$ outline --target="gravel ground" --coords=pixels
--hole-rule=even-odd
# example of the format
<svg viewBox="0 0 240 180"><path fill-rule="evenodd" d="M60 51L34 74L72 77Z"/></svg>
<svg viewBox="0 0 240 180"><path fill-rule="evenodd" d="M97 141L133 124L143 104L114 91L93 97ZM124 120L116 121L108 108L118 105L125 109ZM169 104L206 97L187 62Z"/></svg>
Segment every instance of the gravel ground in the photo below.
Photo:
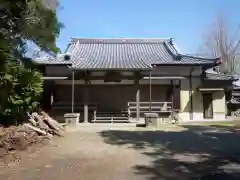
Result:
<svg viewBox="0 0 240 180"><path fill-rule="evenodd" d="M55 138L52 143L42 148L36 152L25 154L19 163L13 163L8 166L0 166L0 179L9 180L51 180L55 179L62 180L143 180L147 179L151 180L164 179L234 179L239 179L240 165L239 167L240 160L238 155L240 151L238 132L230 132L225 129L221 130L214 128L208 129L204 129L192 126L191 129L176 127L163 130L129 129L125 128L109 129L99 128L79 129L67 133L65 138Z"/></svg>

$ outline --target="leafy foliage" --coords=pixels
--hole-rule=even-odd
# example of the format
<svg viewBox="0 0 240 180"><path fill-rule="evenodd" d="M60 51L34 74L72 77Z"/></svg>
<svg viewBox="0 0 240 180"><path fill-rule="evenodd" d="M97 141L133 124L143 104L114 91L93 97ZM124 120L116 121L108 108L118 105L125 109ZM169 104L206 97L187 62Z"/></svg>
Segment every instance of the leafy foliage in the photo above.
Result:
<svg viewBox="0 0 240 180"><path fill-rule="evenodd" d="M59 51L55 44L56 39L58 36L63 25L62 23L58 22L57 16L55 11L47 8L43 5L42 0L16 0L12 1L6 0L0 0L0 40L3 41L19 51L25 48L26 41L32 41L44 50L50 50L55 52Z"/></svg>
<svg viewBox="0 0 240 180"><path fill-rule="evenodd" d="M16 0L12 1L6 0L0 0L0 115L10 115L23 114L27 111L29 111L37 107L40 98L43 90L43 84L42 75L31 62L31 59L25 57L25 53L27 52L27 42L33 42L43 50L47 51L58 52L58 49L55 44L56 39L58 36L63 25L58 20L56 14L56 8L48 8L49 1L57 1L55 0Z"/></svg>
<svg viewBox="0 0 240 180"><path fill-rule="evenodd" d="M20 114L33 109L37 107L39 98L40 98L42 91L43 82L41 74L37 71L31 70L33 69L28 69L23 67L19 64L14 61L13 61L8 64L8 66L5 72L1 72L0 75L0 85L1 89L0 93L1 93L0 105L1 105L0 109L0 113L5 115L14 114Z"/></svg>

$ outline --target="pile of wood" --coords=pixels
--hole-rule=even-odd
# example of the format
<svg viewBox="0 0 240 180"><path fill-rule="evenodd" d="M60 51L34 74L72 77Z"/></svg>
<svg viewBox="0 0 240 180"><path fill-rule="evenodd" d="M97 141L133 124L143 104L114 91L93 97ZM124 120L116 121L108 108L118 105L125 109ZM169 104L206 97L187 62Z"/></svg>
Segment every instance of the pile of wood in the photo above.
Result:
<svg viewBox="0 0 240 180"><path fill-rule="evenodd" d="M24 125L18 126L13 126L6 128L1 127L0 130L0 159L2 156L2 158L6 155L15 150L25 150L28 146L45 142L53 137L54 135L62 137L64 136L64 132L65 130L63 126L53 119L47 114L44 112L37 113L35 112L31 114L27 112L28 118L27 123L22 124Z"/></svg>
<svg viewBox="0 0 240 180"><path fill-rule="evenodd" d="M61 125L56 121L52 118L46 113L43 111L39 113L39 114L35 112L31 114L28 113L29 120L28 118L29 123L28 124L24 124L24 126L31 129L44 136L48 136L50 138L54 135L56 135L62 137L64 133L64 127Z"/></svg>

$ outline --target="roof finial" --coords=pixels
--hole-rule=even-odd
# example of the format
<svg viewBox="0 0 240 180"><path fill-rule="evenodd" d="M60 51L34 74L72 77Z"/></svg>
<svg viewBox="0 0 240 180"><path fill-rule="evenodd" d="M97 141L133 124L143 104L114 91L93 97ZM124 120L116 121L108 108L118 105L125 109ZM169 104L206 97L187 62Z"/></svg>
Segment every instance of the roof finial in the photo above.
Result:
<svg viewBox="0 0 240 180"><path fill-rule="evenodd" d="M173 45L173 38L170 38L170 42L169 40L170 45Z"/></svg>

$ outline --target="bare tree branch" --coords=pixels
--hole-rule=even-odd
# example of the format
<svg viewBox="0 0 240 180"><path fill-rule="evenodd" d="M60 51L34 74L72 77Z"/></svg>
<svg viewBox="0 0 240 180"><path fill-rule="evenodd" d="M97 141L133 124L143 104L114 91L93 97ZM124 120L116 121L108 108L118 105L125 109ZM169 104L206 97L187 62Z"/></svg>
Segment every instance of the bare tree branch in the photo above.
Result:
<svg viewBox="0 0 240 180"><path fill-rule="evenodd" d="M236 45L236 39L237 41L240 31L240 25L239 25L233 37L232 37L230 42L229 43L228 49L230 49L235 43Z"/></svg>
<svg viewBox="0 0 240 180"><path fill-rule="evenodd" d="M222 63L220 67L220 70L224 72L229 72L233 71L234 67L234 63L233 62L237 53L239 52L240 48L240 35L239 33L240 29L240 25L239 25L235 34L230 38L231 34L228 28L227 21L220 15L215 23L212 29L206 34L208 35L204 37L202 48L204 53L213 56L221 57L221 61Z"/></svg>

